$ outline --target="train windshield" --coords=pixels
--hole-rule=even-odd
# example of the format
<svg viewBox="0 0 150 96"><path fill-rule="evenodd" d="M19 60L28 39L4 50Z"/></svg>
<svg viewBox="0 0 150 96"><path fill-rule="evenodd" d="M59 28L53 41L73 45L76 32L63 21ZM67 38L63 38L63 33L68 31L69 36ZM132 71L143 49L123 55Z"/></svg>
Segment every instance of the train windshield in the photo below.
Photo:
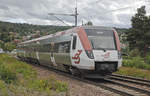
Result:
<svg viewBox="0 0 150 96"><path fill-rule="evenodd" d="M96 29L85 29L85 30L90 41L93 48L93 49L98 50L116 50L116 46L115 42L114 33L112 30L108 30Z"/></svg>

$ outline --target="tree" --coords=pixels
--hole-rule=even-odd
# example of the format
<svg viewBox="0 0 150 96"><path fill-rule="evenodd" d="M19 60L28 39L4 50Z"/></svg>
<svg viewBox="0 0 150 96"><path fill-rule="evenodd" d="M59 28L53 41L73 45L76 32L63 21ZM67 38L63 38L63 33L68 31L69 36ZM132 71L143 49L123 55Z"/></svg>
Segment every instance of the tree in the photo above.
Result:
<svg viewBox="0 0 150 96"><path fill-rule="evenodd" d="M92 26L94 24L90 21L89 21L84 25Z"/></svg>
<svg viewBox="0 0 150 96"><path fill-rule="evenodd" d="M132 26L132 28L130 28L128 33L127 34L127 41L129 42L129 46L131 50L134 49L138 48L137 49L142 53L140 54L145 54L148 49L150 45L150 17L145 15L147 14L146 13L145 6L141 6L143 7L137 9L137 14L136 12L135 16L133 16L131 20Z"/></svg>
<svg viewBox="0 0 150 96"><path fill-rule="evenodd" d="M3 48L4 44L4 42L0 40L0 48Z"/></svg>
<svg viewBox="0 0 150 96"><path fill-rule="evenodd" d="M9 52L16 48L15 44L11 43L7 42L9 43L5 43L3 47L4 52L5 51L9 51Z"/></svg>

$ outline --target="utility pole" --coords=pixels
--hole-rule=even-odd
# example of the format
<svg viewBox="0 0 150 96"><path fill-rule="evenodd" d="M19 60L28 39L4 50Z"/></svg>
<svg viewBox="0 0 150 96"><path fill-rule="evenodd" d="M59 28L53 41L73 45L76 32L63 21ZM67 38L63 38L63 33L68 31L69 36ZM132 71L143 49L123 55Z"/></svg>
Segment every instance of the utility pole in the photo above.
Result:
<svg viewBox="0 0 150 96"><path fill-rule="evenodd" d="M75 25L76 27L78 22L77 18L78 20L77 16L79 15L77 9L77 0L76 1L75 13L73 14L65 14L53 13L48 13L48 15L52 15L56 17L55 15L60 15L69 16L73 16L75 19ZM64 23L62 19L61 21L59 17L59 20L57 16L57 18L58 20Z"/></svg>
<svg viewBox="0 0 150 96"><path fill-rule="evenodd" d="M75 26L77 26L77 21L78 17L77 19L78 14L77 9L77 0L76 0L76 4L75 11Z"/></svg>
<svg viewBox="0 0 150 96"><path fill-rule="evenodd" d="M83 19L82 21L82 27L84 24Z"/></svg>

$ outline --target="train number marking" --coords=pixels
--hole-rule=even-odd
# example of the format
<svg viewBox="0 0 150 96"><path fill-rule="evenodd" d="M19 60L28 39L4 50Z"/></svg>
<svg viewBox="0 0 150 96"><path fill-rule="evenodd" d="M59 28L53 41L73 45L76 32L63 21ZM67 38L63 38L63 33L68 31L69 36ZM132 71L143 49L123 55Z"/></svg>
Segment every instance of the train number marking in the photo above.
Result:
<svg viewBox="0 0 150 96"><path fill-rule="evenodd" d="M78 50L78 52L74 55L75 56L71 58L75 60L74 62L75 64L79 64L80 62L80 55L82 52L82 50Z"/></svg>

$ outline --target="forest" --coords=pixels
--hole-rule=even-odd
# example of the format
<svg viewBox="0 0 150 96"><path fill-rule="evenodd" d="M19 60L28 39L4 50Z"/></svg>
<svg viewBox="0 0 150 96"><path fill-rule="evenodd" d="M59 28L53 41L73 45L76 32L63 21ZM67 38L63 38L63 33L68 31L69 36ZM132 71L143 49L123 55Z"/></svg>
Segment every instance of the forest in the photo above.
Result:
<svg viewBox="0 0 150 96"><path fill-rule="evenodd" d="M56 33L56 32L65 30L73 27L71 26L62 26L46 25L35 25L29 24L13 23L0 21L0 48L4 49L6 51L11 51L16 48L17 43L28 40L30 40L34 38L36 38L50 34ZM120 34L122 34L128 29L116 28L121 38L123 36Z"/></svg>
<svg viewBox="0 0 150 96"><path fill-rule="evenodd" d="M17 43L28 40L39 37L46 35L55 33L56 32L65 30L71 28L71 26L61 26L45 25L38 25L26 24L16 23L12 23L0 21L0 47L4 49L6 51L11 51L15 48Z"/></svg>

